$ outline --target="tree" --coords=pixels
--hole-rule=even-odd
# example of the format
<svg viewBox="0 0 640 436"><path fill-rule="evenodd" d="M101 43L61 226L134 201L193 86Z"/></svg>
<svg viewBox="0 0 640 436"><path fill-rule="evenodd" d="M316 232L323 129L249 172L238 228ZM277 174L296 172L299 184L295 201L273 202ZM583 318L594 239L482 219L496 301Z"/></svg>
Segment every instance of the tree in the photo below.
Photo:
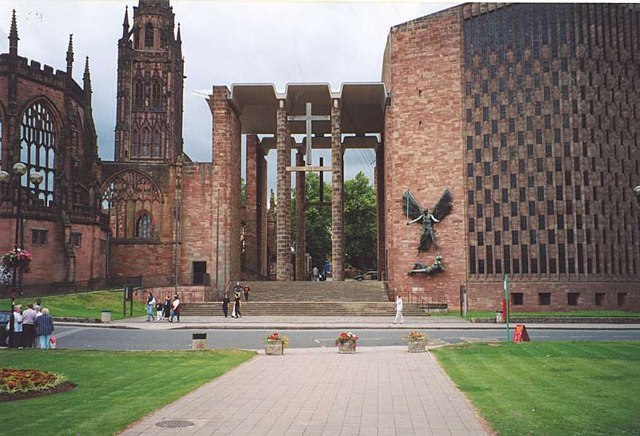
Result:
<svg viewBox="0 0 640 436"><path fill-rule="evenodd" d="M330 259L331 251L331 192L329 184L324 184L324 205L319 205L319 175L316 173L307 173L305 178L306 180L306 193L307 205L305 213L306 229L306 250L312 258L312 264L321 268L326 260ZM296 209L295 192L291 202L291 214L292 220L291 225L292 237L292 241L295 241L296 235Z"/></svg>
<svg viewBox="0 0 640 436"><path fill-rule="evenodd" d="M365 271L371 269L376 269L377 259L377 232L376 209L376 196L374 188L370 184L368 179L361 170L354 179L345 181L344 186L345 204L344 202L345 222L345 259L347 263L358 269Z"/></svg>

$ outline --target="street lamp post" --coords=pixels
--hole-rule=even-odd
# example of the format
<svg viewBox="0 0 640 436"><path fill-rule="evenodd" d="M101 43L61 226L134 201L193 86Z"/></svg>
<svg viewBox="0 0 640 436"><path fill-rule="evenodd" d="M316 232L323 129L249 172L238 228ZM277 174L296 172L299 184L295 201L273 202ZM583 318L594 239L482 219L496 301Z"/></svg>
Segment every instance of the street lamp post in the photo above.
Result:
<svg viewBox="0 0 640 436"><path fill-rule="evenodd" d="M0 183L9 185L11 189L11 196L13 202L15 200L16 212L14 247L14 252L17 258L20 247L24 242L24 224L22 220L21 210L22 190L21 178L27 171L27 166L23 163L19 162L13 165L13 184L11 178L10 174L5 171L0 170ZM12 282L13 291L12 296L12 313L15 302L15 297L21 287L21 281L18 272L17 262L13 267ZM39 185L44 177L39 172L32 172L29 176L29 181L36 187L36 198Z"/></svg>

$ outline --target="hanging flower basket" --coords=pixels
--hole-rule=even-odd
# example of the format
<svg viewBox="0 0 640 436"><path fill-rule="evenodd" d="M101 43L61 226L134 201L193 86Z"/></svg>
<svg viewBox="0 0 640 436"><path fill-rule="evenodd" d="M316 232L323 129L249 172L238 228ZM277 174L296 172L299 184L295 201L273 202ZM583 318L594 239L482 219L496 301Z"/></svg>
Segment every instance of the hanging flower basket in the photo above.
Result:
<svg viewBox="0 0 640 436"><path fill-rule="evenodd" d="M2 256L0 263L3 267L8 268L19 268L26 272L29 272L30 262L31 264L32 258L31 254L28 250L16 249L8 252Z"/></svg>

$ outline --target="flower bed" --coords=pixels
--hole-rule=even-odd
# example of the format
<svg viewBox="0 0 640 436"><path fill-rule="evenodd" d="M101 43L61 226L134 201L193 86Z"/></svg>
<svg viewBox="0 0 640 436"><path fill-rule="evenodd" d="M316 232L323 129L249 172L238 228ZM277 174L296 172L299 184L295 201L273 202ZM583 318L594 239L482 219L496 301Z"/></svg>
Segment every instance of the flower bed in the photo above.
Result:
<svg viewBox="0 0 640 436"><path fill-rule="evenodd" d="M68 382L67 377L61 374L31 369L22 369L2 368L0 371L0 400L4 401L8 401L33 397L51 393L67 391L74 388L74 384Z"/></svg>

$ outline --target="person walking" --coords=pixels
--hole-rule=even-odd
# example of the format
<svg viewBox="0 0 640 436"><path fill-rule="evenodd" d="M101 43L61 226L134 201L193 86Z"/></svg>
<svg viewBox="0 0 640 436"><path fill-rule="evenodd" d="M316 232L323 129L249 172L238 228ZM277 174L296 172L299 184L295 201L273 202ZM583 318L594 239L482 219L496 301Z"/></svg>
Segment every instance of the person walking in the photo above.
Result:
<svg viewBox="0 0 640 436"><path fill-rule="evenodd" d="M11 327L9 341L9 348L22 348L22 334L23 330L22 323L22 305L15 305L11 317Z"/></svg>
<svg viewBox="0 0 640 436"><path fill-rule="evenodd" d="M236 294L234 298L234 302L233 315L232 317L237 318L241 317L241 308L240 310L241 303L241 299L240 294Z"/></svg>
<svg viewBox="0 0 640 436"><path fill-rule="evenodd" d="M393 324L403 324L403 313L402 315L403 307L403 303L402 299L400 295L399 294L396 298L396 316L394 321Z"/></svg>
<svg viewBox="0 0 640 436"><path fill-rule="evenodd" d="M35 323L37 317L37 313L34 309L32 304L28 304L28 308L22 315L22 325L23 331L22 338L23 342L22 346L26 348L32 348L36 336Z"/></svg>
<svg viewBox="0 0 640 436"><path fill-rule="evenodd" d="M222 301L222 310L225 318L229 317L228 316L228 309L230 302L230 300L227 292L225 292Z"/></svg>
<svg viewBox="0 0 640 436"><path fill-rule="evenodd" d="M171 312L171 299L168 295L165 299L163 306L163 319L169 321L170 316Z"/></svg>
<svg viewBox="0 0 640 436"><path fill-rule="evenodd" d="M313 280L314 281L318 281L319 277L319 268L318 270L317 266L314 266L312 270Z"/></svg>
<svg viewBox="0 0 640 436"><path fill-rule="evenodd" d="M172 311L170 319L170 323L171 321L172 323L175 316L177 318L177 322L180 322L180 301L178 295L179 294L176 294L173 301L172 306Z"/></svg>
<svg viewBox="0 0 640 436"><path fill-rule="evenodd" d="M153 321L154 319L154 314L156 301L151 292L150 291L147 298L146 307L147 317L146 322Z"/></svg>
<svg viewBox="0 0 640 436"><path fill-rule="evenodd" d="M163 319L163 311L164 313L163 306L164 306L162 301L161 300L160 296L157 301L156 299L156 314L157 318L156 320L157 322L161 322Z"/></svg>
<svg viewBox="0 0 640 436"><path fill-rule="evenodd" d="M41 349L51 349L51 337L53 333L54 329L53 321L51 317L47 308L42 308L41 312L41 316L37 317L35 323L36 329L36 333L39 343Z"/></svg>

